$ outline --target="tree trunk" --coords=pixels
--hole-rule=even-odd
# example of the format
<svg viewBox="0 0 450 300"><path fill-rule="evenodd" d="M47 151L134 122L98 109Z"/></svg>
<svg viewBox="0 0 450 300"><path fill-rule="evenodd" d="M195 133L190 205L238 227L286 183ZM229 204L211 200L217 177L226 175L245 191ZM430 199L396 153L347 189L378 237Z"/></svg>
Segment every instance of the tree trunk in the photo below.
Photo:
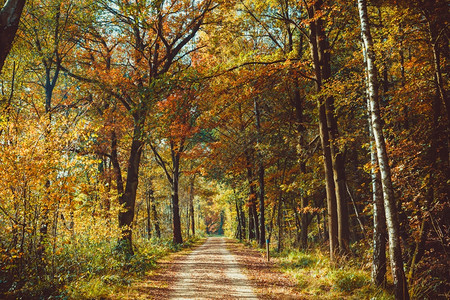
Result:
<svg viewBox="0 0 450 300"><path fill-rule="evenodd" d="M179 177L180 173L179 169L180 165L180 154L172 148L173 171L172 180L172 204L173 226L173 242L177 244L181 244L183 242L181 230L181 223L179 209Z"/></svg>
<svg viewBox="0 0 450 300"><path fill-rule="evenodd" d="M327 127L326 116L326 109L325 104L318 100L319 112L319 124L320 136L322 147L322 152L324 159L324 168L326 179L326 187L329 231L330 253L331 260L334 260L334 255L338 249L338 233L337 210L337 206L335 190L335 186L332 168L332 162L329 138Z"/></svg>
<svg viewBox="0 0 450 300"><path fill-rule="evenodd" d="M335 143L338 138L338 126L335 114L334 97L330 96L326 96L325 102L326 120L329 133L330 143L330 150L332 162L332 167L334 186L334 191L336 195L336 203L338 230L338 236L339 252L342 254L349 254L349 226L348 203L346 195L345 176L345 167L343 154ZM319 18L315 21L316 25L316 42L318 49L319 69L321 66L321 84L331 78L331 68L330 47L326 34L322 18ZM322 10L323 1L319 0L314 4L316 11Z"/></svg>
<svg viewBox="0 0 450 300"><path fill-rule="evenodd" d="M265 172L263 160L263 156L260 147L257 151L258 163L259 195L259 206L260 210L259 227L259 245L262 249L265 245L266 234L265 229L265 193L264 176ZM258 101L255 97L254 103L254 107L256 119L257 139L257 145L261 146L261 113Z"/></svg>
<svg viewBox="0 0 450 300"><path fill-rule="evenodd" d="M254 224L253 219L254 221L253 215L253 211L251 207L251 203L249 203L248 210L248 239L250 240L254 240L255 238L255 231Z"/></svg>
<svg viewBox="0 0 450 300"><path fill-rule="evenodd" d="M146 118L137 113L134 117L135 122L130 153L127 168L127 178L124 192L122 197L119 196L119 204L122 206L123 210L119 211L118 220L119 218L119 227L121 228L122 236L120 239L120 248L128 257L134 254L132 243L132 231L135 212L135 202L138 185L139 169L143 145L142 139L142 129L145 119Z"/></svg>
<svg viewBox="0 0 450 300"><path fill-rule="evenodd" d="M241 200L239 200L240 214L241 225L242 233L242 239L245 239L246 235L246 227L245 214L244 209L243 209Z"/></svg>
<svg viewBox="0 0 450 300"><path fill-rule="evenodd" d="M161 237L160 225L158 215L157 213L155 200L153 197L151 205L152 214L152 216L154 227L155 233L157 238L160 239Z"/></svg>
<svg viewBox="0 0 450 300"><path fill-rule="evenodd" d="M150 239L152 235L153 230L157 238L160 238L160 231L159 222L157 214L155 201L154 190L153 185L151 179L149 179L147 189L147 201L146 199L147 207L147 224L148 238Z"/></svg>
<svg viewBox="0 0 450 300"><path fill-rule="evenodd" d="M190 236L190 209L189 205L187 205L186 210L186 226L187 224L186 229L186 235L188 239Z"/></svg>
<svg viewBox="0 0 450 300"><path fill-rule="evenodd" d="M281 252L282 248L282 239L283 237L282 224L283 219L282 214L282 205L283 201L281 196L280 194L279 203L278 201L277 217L278 235L277 248L277 252Z"/></svg>
<svg viewBox="0 0 450 300"><path fill-rule="evenodd" d="M0 11L0 74L6 58L10 51L18 28L20 19L26 0L7 0L6 2Z"/></svg>
<svg viewBox="0 0 450 300"><path fill-rule="evenodd" d="M443 29L439 29L439 25L445 24L445 16L448 16L448 5L446 5L446 1L440 1L438 0L428 21L429 29L431 50L433 54L434 74L434 78L436 93L433 105L433 134L431 143L434 143L434 151L432 146L430 152L436 151L434 158L432 154L429 155L432 164L435 164L438 157L437 151L442 161L440 165L444 167L446 174L448 174L449 160L449 149L448 149L450 142L449 138L450 126L450 103L446 89L447 83L445 82L441 65L441 57L448 58L449 45L445 34L438 34ZM446 131L439 123L439 118L441 113L442 107L439 101L443 104L447 113ZM447 136L445 140L439 142L438 135L439 131L444 134L441 136ZM441 144L438 151L438 143Z"/></svg>
<svg viewBox="0 0 450 300"><path fill-rule="evenodd" d="M372 276L372 281L378 286L385 286L386 264L386 222L383 198L380 181L380 174L378 170L377 156L372 142L373 136L370 119L369 120L369 125L370 123L369 131L371 138L370 146L371 150L370 149L372 167L371 172L373 204L373 222L374 226L373 237L373 253Z"/></svg>
<svg viewBox="0 0 450 300"><path fill-rule="evenodd" d="M428 24L430 37L430 41L431 49L433 54L434 74L434 78L439 97L445 106L447 114L447 129L450 130L450 101L449 101L446 89L446 83L444 82L444 78L441 65L441 51L439 46L440 42L445 43L443 47L448 51L448 39L445 38L445 34L441 35L439 33L439 23L444 24L446 20L438 17L439 15L444 16L448 16L448 4L446 4L446 1L441 1L437 0L435 5L434 10L428 18L429 19ZM444 55L445 58L445 52Z"/></svg>
<svg viewBox="0 0 450 300"><path fill-rule="evenodd" d="M217 233L218 235L222 235L224 234L224 230L223 228L225 220L225 217L223 209L220 213L220 217L219 226Z"/></svg>
<svg viewBox="0 0 450 300"><path fill-rule="evenodd" d="M367 56L367 68L370 108L370 112L372 123L372 127L376 145L378 161L380 172L385 207L385 211L389 241L389 250L392 274L393 278L395 295L396 299L409 299L406 279L403 267L402 251L400 242L398 217L391 178L391 174L385 142L382 130L381 120L379 108L377 71L375 64L375 56L372 39L370 31L366 0L358 0L358 6L361 24L361 29Z"/></svg>
<svg viewBox="0 0 450 300"><path fill-rule="evenodd" d="M322 151L324 162L325 181L326 185L327 202L329 233L329 237L330 259L333 261L338 248L338 236L337 209L335 187L332 168L332 162L330 146L330 139L328 129L326 111L326 104L323 97L318 97L317 102L319 113L319 128ZM313 61L315 76L315 83L316 93L320 93L322 84L322 75L319 57L319 52L317 40L317 25L315 21L310 24L310 48ZM309 11L310 18L313 19L314 17L315 8L310 6ZM315 3L320 5L319 0Z"/></svg>
<svg viewBox="0 0 450 300"><path fill-rule="evenodd" d="M299 247L301 236L301 219L300 215L298 211L298 207L297 202L293 197L291 203L291 204L295 220L296 229L295 231L296 235L295 236L294 247Z"/></svg>
<svg viewBox="0 0 450 300"><path fill-rule="evenodd" d="M236 220L238 224L237 227L236 234L236 238L240 240L242 240L242 227L240 215L240 210L238 202L238 201L237 197L235 200L236 216Z"/></svg>
<svg viewBox="0 0 450 300"><path fill-rule="evenodd" d="M115 131L114 128L111 134L111 162L113 166L113 170L115 175L116 187L117 192L119 196L119 198L122 198L124 193L124 187L122 175L118 157L117 146L117 136ZM121 203L124 201L119 199L119 203Z"/></svg>
<svg viewBox="0 0 450 300"><path fill-rule="evenodd" d="M346 194L345 171L344 157L341 151L336 148L338 147L332 144L331 149L333 168L333 172L335 184L336 200L337 208L338 230L338 234L339 252L342 254L350 254L349 241L350 232L349 227L349 222L348 203ZM331 139L335 140L336 137Z"/></svg>
<svg viewBox="0 0 450 300"><path fill-rule="evenodd" d="M195 236L195 227L194 208L194 191L195 177L194 175L191 179L190 185L189 200L190 221L190 226L192 231L192 235Z"/></svg>
<svg viewBox="0 0 450 300"><path fill-rule="evenodd" d="M387 237L386 230L386 222L383 197L380 179L380 174L378 166L378 160L374 142L373 127L370 112L368 118L368 128L370 140L370 148L371 170L372 192L373 214L373 248L372 267L371 276L372 282L378 286L384 286L386 282L386 241ZM370 106L368 80L368 75L366 71L366 82L367 104L368 111L370 111ZM364 43L362 43L363 51L363 57L365 65L367 65L367 56Z"/></svg>
<svg viewBox="0 0 450 300"><path fill-rule="evenodd" d="M259 236L258 215L256 205L257 195L255 189L255 185L253 175L253 166L250 155L248 150L246 150L245 153L247 165L247 178L249 186L249 239L255 239L259 242Z"/></svg>
<svg viewBox="0 0 450 300"><path fill-rule="evenodd" d="M265 173L263 164L264 163L260 162L259 171L259 180L260 188L259 199L260 216L259 223L260 231L259 244L261 248L265 246L266 239L265 220L265 200L264 179L264 173Z"/></svg>
<svg viewBox="0 0 450 300"><path fill-rule="evenodd" d="M305 196L301 196L301 200L300 198L302 212L301 217L301 221L300 226L301 224L300 232L301 230L300 241L300 247L303 249L307 249L308 245L308 214L304 212L304 209L308 206L308 202L306 197Z"/></svg>
<svg viewBox="0 0 450 300"><path fill-rule="evenodd" d="M301 95L299 85L297 78L294 78L291 72L290 75L294 81L290 86L292 88L291 95L291 103L295 109L297 126L298 140L299 150L300 148L299 158L300 172L304 174L306 171L306 165L305 161L306 159L304 152L306 147L305 142L305 130L303 114L304 107L303 106L304 99ZM301 215L300 228L300 242L301 248L306 249L307 247L308 223L307 219L309 214L302 210L308 205L307 198L303 195L301 195L300 203L302 211ZM288 51L291 52L294 50L293 39L293 34L291 28L291 24L288 22L286 22L286 28L288 32ZM301 36L298 46L298 58L300 59L303 54L303 36Z"/></svg>
<svg viewBox="0 0 450 300"><path fill-rule="evenodd" d="M145 203L146 203L146 214L147 212L146 221L147 239L149 239L150 240L152 235L151 232L152 232L152 228L151 223L152 225L151 218L151 199L153 196L153 191L150 189L147 190L147 195Z"/></svg>
<svg viewBox="0 0 450 300"><path fill-rule="evenodd" d="M254 228L255 238L258 242L259 240L259 235L260 237L259 230L258 215L256 201L254 201L251 205L250 209L252 210L252 215L253 219L252 220ZM256 192L254 195L256 196Z"/></svg>
<svg viewBox="0 0 450 300"><path fill-rule="evenodd" d="M306 158L304 152L306 151L305 138L305 131L303 111L304 110L303 103L304 100L301 96L297 80L293 85L293 97L292 101L295 108L298 136L298 143L300 151L299 156L300 173L306 174L306 164L305 162ZM307 218L310 215L303 210L308 206L308 198L304 195L300 195L300 204L302 211L301 215L300 240L300 245L302 249L307 249L308 223Z"/></svg>

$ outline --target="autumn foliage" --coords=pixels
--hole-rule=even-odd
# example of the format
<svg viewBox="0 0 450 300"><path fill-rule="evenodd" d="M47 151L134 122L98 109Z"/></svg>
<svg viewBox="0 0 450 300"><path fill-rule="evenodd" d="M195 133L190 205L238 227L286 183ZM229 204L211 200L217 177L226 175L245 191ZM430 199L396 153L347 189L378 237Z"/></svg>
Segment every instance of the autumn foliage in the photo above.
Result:
<svg viewBox="0 0 450 300"><path fill-rule="evenodd" d="M341 296L349 296L373 284L402 299L442 299L449 297L449 152L450 104L448 97L448 4L442 0L410 1L366 1L372 44L374 74L369 74L367 47L362 42L358 1L216 0L110 1L52 0L26 2L16 37L0 76L0 298L59 295L77 298L108 297L108 284L128 285L126 280L153 267L157 258L195 236L207 234L224 234L264 246L266 238L278 256L293 249L297 258L308 261L322 249L337 268L351 262L359 265L365 274L372 272L372 284L360 273L351 275L344 270L333 273ZM394 248L385 244L392 233L383 198L385 168L391 173L393 215L398 219L398 239L407 292L400 297L387 255ZM381 134L385 139L387 165L382 163L367 102L372 99L371 75L376 75ZM95 285L98 296L86 293ZM289 268L301 268L290 260Z"/></svg>

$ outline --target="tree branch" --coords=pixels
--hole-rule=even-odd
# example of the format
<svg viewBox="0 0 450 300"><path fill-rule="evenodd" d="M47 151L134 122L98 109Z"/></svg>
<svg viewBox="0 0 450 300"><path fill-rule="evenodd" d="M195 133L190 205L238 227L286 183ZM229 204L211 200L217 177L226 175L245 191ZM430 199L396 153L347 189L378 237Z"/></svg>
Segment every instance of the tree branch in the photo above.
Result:
<svg viewBox="0 0 450 300"><path fill-rule="evenodd" d="M160 155L155 147L150 141L149 144L155 156L157 163L161 166L167 177L170 183L172 184L173 180L168 171L166 165L166 163Z"/></svg>
<svg viewBox="0 0 450 300"><path fill-rule="evenodd" d="M259 61L251 62L246 62L236 66L232 67L221 72L216 74L204 77L202 78L205 79L209 79L213 78L218 77L227 73L246 66L253 65L268 65L286 62L288 59L279 59L281 60L277 60L268 62L257 62ZM309 80L313 81L317 81L318 80L301 72L298 72L301 76ZM300 61L300 59L289 59L289 60L294 61Z"/></svg>

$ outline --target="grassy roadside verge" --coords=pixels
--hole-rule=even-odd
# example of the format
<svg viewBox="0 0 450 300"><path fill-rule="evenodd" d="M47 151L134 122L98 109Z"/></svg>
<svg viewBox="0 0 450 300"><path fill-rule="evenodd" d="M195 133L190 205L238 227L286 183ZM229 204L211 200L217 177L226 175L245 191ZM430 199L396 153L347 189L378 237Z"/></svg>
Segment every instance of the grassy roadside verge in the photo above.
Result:
<svg viewBox="0 0 450 300"><path fill-rule="evenodd" d="M281 253L272 253L279 266L280 270L296 279L298 285L306 294L319 299L376 299L383 300L394 299L394 297L384 290L377 287L372 284L370 278L370 271L356 262L346 261L336 264L332 264L329 260L328 255L317 249L310 252L295 250L285 251Z"/></svg>
<svg viewBox="0 0 450 300"><path fill-rule="evenodd" d="M181 245L175 245L170 242L155 242L138 245L135 255L130 260L117 259L111 257L111 261L116 261L110 266L101 272L93 273L88 273L84 275L64 286L61 290L60 296L53 299L140 299L138 298L152 299L152 294L163 294L168 291L170 276L166 277L160 275L166 272L172 261L191 252L193 248L204 242L204 238L195 237L186 241Z"/></svg>
<svg viewBox="0 0 450 300"><path fill-rule="evenodd" d="M371 284L369 266L363 264L354 259L348 260L333 264L330 261L327 253L319 249L307 250L309 251L291 250L286 250L279 253L274 250L270 250L271 260L270 264L275 272L279 272L294 280L295 284L295 290L299 291L298 299L368 299L386 300L395 298L388 292ZM258 251L262 259L266 261L266 255L265 250L257 248L256 244L242 243L248 249L252 251ZM276 298L270 296L266 298Z"/></svg>

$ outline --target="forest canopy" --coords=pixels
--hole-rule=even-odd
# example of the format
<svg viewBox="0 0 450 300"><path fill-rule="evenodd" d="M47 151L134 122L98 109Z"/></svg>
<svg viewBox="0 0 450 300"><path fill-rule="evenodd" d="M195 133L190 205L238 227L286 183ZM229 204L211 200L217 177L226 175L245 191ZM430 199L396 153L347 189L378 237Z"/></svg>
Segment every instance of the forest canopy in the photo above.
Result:
<svg viewBox="0 0 450 300"><path fill-rule="evenodd" d="M345 264L345 260L358 260L370 270L373 284L391 289L396 299L435 299L449 297L449 253L450 248L449 163L450 104L448 96L449 20L448 2L443 0L302 0L0 0L0 261L0 295L47 295L91 274L104 274L106 268L137 268L152 263L160 246L176 248L192 237L207 234L224 234L265 247L266 241L279 252L291 249L326 251L332 264Z"/></svg>

